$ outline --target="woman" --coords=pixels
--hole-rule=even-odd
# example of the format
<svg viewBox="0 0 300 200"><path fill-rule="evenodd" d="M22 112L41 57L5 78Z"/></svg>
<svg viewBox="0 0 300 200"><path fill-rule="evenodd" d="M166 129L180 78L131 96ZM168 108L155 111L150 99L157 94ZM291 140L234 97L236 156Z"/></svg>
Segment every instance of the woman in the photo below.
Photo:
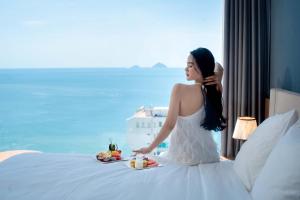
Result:
<svg viewBox="0 0 300 200"><path fill-rule="evenodd" d="M215 65L215 61L211 52L205 48L198 48L190 53L188 57L186 71L187 80L192 80L196 82L191 85L179 84L175 84L172 91L167 119L164 124L159 133L150 146L133 151L136 153L148 154L169 135L173 129L169 149L167 153L167 158L172 161L183 164L192 165L202 163L219 162L219 155L217 151L217 147L213 139L211 131L223 130L225 126L225 120L222 115L222 89L221 82L223 71L220 64L216 64L217 74L214 73Z"/></svg>

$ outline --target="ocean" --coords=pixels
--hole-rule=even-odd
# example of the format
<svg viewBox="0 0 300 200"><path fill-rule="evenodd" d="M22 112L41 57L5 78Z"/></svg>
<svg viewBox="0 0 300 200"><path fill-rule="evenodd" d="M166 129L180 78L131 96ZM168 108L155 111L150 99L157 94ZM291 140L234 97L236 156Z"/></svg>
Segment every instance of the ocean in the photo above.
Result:
<svg viewBox="0 0 300 200"><path fill-rule="evenodd" d="M100 151L107 150L111 140L128 155L131 150L128 146L126 140L127 123L126 119L133 115L140 106L168 106L172 88L175 83L193 83L186 81L184 69L168 68L164 69L144 68L135 69L123 68L96 68L62 69L0 69L0 151L20 149L38 150L43 152L95 154ZM220 134L218 133L213 136L220 147Z"/></svg>

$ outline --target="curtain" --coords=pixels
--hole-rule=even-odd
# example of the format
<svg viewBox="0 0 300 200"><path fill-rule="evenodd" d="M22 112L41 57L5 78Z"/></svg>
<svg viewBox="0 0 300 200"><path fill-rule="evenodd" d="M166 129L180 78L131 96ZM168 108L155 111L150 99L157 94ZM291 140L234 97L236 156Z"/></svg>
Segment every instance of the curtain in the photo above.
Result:
<svg viewBox="0 0 300 200"><path fill-rule="evenodd" d="M224 114L227 119L227 127L222 134L222 147L221 152L223 156L234 158L239 150L242 141L233 140L232 136L237 118L240 116L251 116L257 119L258 124L264 120L264 114L265 106L264 101L269 95L270 86L269 81L270 68L269 64L270 46L270 0L225 0L224 15L224 87L223 91L224 109Z"/></svg>

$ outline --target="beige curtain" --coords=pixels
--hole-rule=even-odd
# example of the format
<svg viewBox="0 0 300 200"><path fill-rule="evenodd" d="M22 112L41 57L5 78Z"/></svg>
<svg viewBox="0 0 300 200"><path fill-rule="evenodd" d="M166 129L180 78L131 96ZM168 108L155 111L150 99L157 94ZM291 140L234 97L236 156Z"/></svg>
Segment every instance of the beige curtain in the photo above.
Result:
<svg viewBox="0 0 300 200"><path fill-rule="evenodd" d="M269 94L269 69L270 21L270 0L225 0L224 21L224 97L224 114L227 119L228 126L222 135L222 155L228 157L235 157L240 147L241 143L232 139L232 136L237 117L242 116L255 116L259 124L264 118L264 100Z"/></svg>

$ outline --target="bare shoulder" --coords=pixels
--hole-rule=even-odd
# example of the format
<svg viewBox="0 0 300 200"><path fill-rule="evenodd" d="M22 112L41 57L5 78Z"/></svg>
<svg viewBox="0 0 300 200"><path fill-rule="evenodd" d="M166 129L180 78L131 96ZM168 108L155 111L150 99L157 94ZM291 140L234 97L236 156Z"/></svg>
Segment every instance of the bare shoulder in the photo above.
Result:
<svg viewBox="0 0 300 200"><path fill-rule="evenodd" d="M189 87L191 86L186 84L180 83L176 83L173 87L173 91L175 92L179 92L184 89Z"/></svg>
<svg viewBox="0 0 300 200"><path fill-rule="evenodd" d="M190 85L181 83L177 83L172 87L175 88L185 88L190 87Z"/></svg>
<svg viewBox="0 0 300 200"><path fill-rule="evenodd" d="M174 84L172 91L172 94L177 96L181 96L180 95L184 89L187 85L181 83L178 83Z"/></svg>
<svg viewBox="0 0 300 200"><path fill-rule="evenodd" d="M181 91L181 92L189 90L192 90L196 87L194 86L198 87L199 86L189 84L177 83L173 86L173 91Z"/></svg>

